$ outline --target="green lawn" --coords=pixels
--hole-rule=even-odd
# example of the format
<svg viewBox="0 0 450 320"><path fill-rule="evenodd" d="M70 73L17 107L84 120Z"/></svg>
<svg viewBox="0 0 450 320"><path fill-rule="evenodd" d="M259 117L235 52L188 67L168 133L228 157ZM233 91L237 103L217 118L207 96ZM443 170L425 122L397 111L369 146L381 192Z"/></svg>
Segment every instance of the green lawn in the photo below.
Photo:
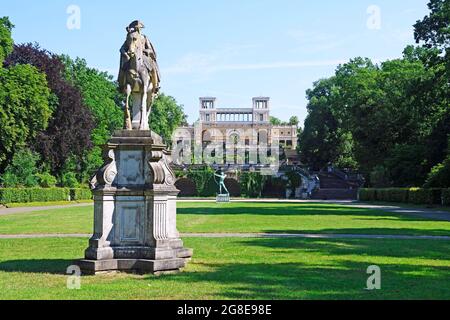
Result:
<svg viewBox="0 0 450 320"><path fill-rule="evenodd" d="M120 274L82 277L80 290L67 290L65 271L74 259L81 258L87 243L87 239L36 239L0 240L0 299L450 299L450 242L425 240L408 241L388 240L344 240L282 239L206 239L194 238L185 240L186 245L194 249L194 258L183 273L158 277ZM377 291L365 290L367 278L366 270L369 265L379 265L382 273L382 289Z"/></svg>
<svg viewBox="0 0 450 320"><path fill-rule="evenodd" d="M178 207L178 227L181 232L186 233L205 232L203 233L222 232L228 233L235 232L303 233L399 234L410 235L450 235L450 222L440 221L429 221L424 219L391 213L373 209L361 209L349 206L312 203L234 203L226 204L179 202ZM66 233L92 233L93 207L76 207L20 214L0 216L0 234Z"/></svg>

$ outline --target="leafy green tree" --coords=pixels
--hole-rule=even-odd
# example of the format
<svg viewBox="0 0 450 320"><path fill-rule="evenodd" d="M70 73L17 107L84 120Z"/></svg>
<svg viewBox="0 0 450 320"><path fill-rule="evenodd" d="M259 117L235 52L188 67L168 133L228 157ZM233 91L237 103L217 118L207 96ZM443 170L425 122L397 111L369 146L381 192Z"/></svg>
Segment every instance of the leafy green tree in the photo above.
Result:
<svg viewBox="0 0 450 320"><path fill-rule="evenodd" d="M25 147L28 143L32 144L38 133L47 128L51 113L49 105L50 94L45 75L41 73L34 67L30 65L18 65L8 68L0 68L0 171L8 164L7 160L12 158L15 151L21 147Z"/></svg>
<svg viewBox="0 0 450 320"><path fill-rule="evenodd" d="M38 185L38 180L36 175L38 171L37 164L39 160L39 155L33 152L28 149L21 149L15 153L10 164L7 167L2 177L2 183L4 187L34 187Z"/></svg>
<svg viewBox="0 0 450 320"><path fill-rule="evenodd" d="M47 129L40 132L34 144L29 146L40 153L44 162L50 166L51 173L55 175L59 175L64 164L69 157L73 156L81 158L84 152L92 147L91 137L91 133L94 126L94 122L90 110L83 104L80 90L67 81L64 77L64 65L58 56L44 49L41 49L38 44L15 45L14 50L5 61L5 65L11 68L15 66L28 64L35 67L46 75L47 82L52 94L51 99L54 110Z"/></svg>
<svg viewBox="0 0 450 320"><path fill-rule="evenodd" d="M67 80L80 89L82 95L83 103L89 108L93 115L95 123L95 127L92 132L92 142L97 146L106 143L114 131L123 127L124 117L123 110L120 105L121 96L117 89L117 84L113 81L113 77L104 72L98 70L87 66L87 62L83 59L77 58L73 61L69 56L63 55L61 58L65 66L65 72Z"/></svg>
<svg viewBox="0 0 450 320"><path fill-rule="evenodd" d="M92 150L85 150L80 163L80 170L77 170L78 174L78 179L83 182L87 182L90 177L103 163L102 150L102 146L107 143L114 131L123 128L124 112L119 102L124 98L119 93L116 82L113 81L113 77L104 72L98 70L87 66L87 62L83 59L77 58L74 60L64 54L61 58L65 66L65 73L66 79L80 90L82 96L83 104L87 106L92 113L95 125L91 135L93 146Z"/></svg>
<svg viewBox="0 0 450 320"><path fill-rule="evenodd" d="M308 115L305 121L305 126L300 136L300 152L302 161L313 169L318 171L330 163L338 163L343 166L352 168L355 164L353 157L353 142L352 135L347 132L342 123L341 114L339 109L341 105L339 91L335 76L328 79L323 79L314 83L313 89L307 91L307 95L309 102L307 107L308 111Z"/></svg>
<svg viewBox="0 0 450 320"><path fill-rule="evenodd" d="M150 122L150 128L161 136L165 141L165 142L170 144L171 142L173 132L179 127L183 125L187 125L187 117L183 110L183 106L178 104L176 100L172 97L164 94L160 94L153 104Z"/></svg>
<svg viewBox="0 0 450 320"><path fill-rule="evenodd" d="M288 124L294 126L299 126L300 121L299 120L297 116L292 116L289 120Z"/></svg>
<svg viewBox="0 0 450 320"><path fill-rule="evenodd" d="M413 28L415 28L414 35L417 42L423 41L427 47L438 47L446 51L447 55L450 51L450 1L446 0L431 0L428 5L430 12L423 20L417 21Z"/></svg>
<svg viewBox="0 0 450 320"><path fill-rule="evenodd" d="M1 18L0 19L0 68L7 56L12 52L14 43L11 36L11 32L14 25L10 22L8 17L3 17Z"/></svg>
<svg viewBox="0 0 450 320"><path fill-rule="evenodd" d="M431 188L449 188L450 186L450 155L440 164L439 164L433 168L432 169L428 176L425 184L424 187Z"/></svg>
<svg viewBox="0 0 450 320"><path fill-rule="evenodd" d="M282 125L282 121L279 118L272 116L270 118L270 123L274 126L280 126Z"/></svg>

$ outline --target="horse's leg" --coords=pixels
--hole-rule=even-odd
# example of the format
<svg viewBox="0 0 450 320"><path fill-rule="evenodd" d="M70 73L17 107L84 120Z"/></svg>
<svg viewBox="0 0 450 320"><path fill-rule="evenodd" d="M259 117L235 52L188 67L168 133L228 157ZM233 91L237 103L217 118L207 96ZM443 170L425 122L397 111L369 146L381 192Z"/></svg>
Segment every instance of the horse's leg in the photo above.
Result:
<svg viewBox="0 0 450 320"><path fill-rule="evenodd" d="M143 89L141 105L141 113L140 126L140 130L148 130L148 126L149 126L148 122L147 113L147 103L148 93L147 93L149 85L149 81L148 76L143 82Z"/></svg>
<svg viewBox="0 0 450 320"><path fill-rule="evenodd" d="M142 94L141 109L140 126L140 130L146 130L146 118L147 112L146 108L147 94L145 90L144 91Z"/></svg>
<svg viewBox="0 0 450 320"><path fill-rule="evenodd" d="M126 130L132 130L132 126L131 117L129 106L129 102L132 90L131 85L129 84L127 84L126 92L127 96L126 100L126 104L125 108L126 108L125 113L126 121L125 119Z"/></svg>

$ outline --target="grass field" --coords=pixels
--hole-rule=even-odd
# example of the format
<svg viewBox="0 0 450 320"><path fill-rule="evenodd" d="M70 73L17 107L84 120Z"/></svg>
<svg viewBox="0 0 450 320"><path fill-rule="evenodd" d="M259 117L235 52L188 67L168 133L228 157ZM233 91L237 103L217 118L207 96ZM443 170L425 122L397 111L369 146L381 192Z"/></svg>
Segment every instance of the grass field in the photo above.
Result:
<svg viewBox="0 0 450 320"><path fill-rule="evenodd" d="M50 238L46 239L0 239L0 299L450 299L450 240L403 240L359 239L350 240L312 239L249 239L227 238L221 239L185 238L186 246L194 249L194 258L183 273L158 277L121 274L82 277L80 290L66 289L66 269L73 261L82 257L88 239L72 238ZM314 203L235 203L218 205L214 203L179 203L178 220L180 232L236 232L391 234L426 235L450 235L450 222L430 221L372 209L362 209L339 205ZM69 233L91 233L93 215L91 206L0 216L0 234ZM365 270L371 265L379 265L382 273L382 289L374 291L365 290L368 275Z"/></svg>
<svg viewBox="0 0 450 320"><path fill-rule="evenodd" d="M178 207L178 229L184 233L194 233L201 232L206 233L221 232L225 233L240 232L297 233L375 234L432 235L450 235L450 223L443 221L434 221L371 209L363 209L341 205L310 203L237 203L224 204L179 202ZM91 233L93 220L93 207L76 207L35 212L31 213L0 216L0 234L71 233Z"/></svg>
<svg viewBox="0 0 450 320"><path fill-rule="evenodd" d="M194 258L183 273L157 277L120 274L82 277L80 290L70 290L66 288L67 277L64 273L73 260L82 256L87 239L58 239L0 240L0 299L450 299L450 286L448 281L450 274L450 243L446 241L417 240L413 241L373 240L252 239L204 239L194 238L185 240L185 244L195 250ZM382 273L382 290L366 291L367 267L374 264L380 266Z"/></svg>

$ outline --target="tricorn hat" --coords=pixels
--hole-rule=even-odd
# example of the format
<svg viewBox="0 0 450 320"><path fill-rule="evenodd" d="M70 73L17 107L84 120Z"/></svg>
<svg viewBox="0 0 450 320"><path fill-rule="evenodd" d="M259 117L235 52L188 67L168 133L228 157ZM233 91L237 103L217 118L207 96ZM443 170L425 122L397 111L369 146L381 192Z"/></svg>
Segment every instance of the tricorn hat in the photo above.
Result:
<svg viewBox="0 0 450 320"><path fill-rule="evenodd" d="M141 28L145 28L144 24L140 21L138 20L136 20L132 22L128 27L130 29Z"/></svg>

